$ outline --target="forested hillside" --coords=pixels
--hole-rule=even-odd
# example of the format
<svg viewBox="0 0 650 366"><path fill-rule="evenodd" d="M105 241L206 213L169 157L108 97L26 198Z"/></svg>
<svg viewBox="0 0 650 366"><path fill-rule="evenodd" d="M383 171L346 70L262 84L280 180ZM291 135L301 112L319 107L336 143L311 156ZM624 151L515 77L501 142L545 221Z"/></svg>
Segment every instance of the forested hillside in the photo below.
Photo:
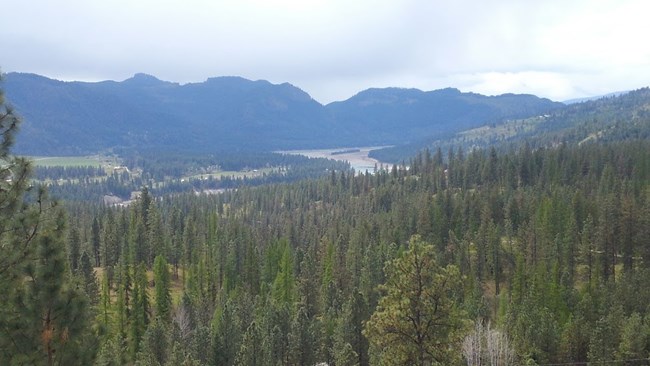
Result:
<svg viewBox="0 0 650 366"><path fill-rule="evenodd" d="M119 353L122 363L177 364L184 359L200 364L375 364L381 359L417 360L417 345L408 335L395 337L392 344L381 343L390 335L391 321L404 322L396 313L393 293L409 294L413 273L400 264L421 250L431 271L443 270L452 281L457 271L458 284L448 289L433 279L430 285L452 300L444 318L455 328L433 327L428 335L445 339L432 353L446 357L444 364L454 364L464 358L460 342L472 332L471 321L488 321L508 339L507 347L519 363L553 363L644 359L648 357L648 302L650 215L650 144L645 140L563 146L532 151L528 146L507 153L450 151L448 161L440 153L421 153L410 165L374 175L333 174L328 179L244 189L215 196L183 196L161 201L145 192L138 205L125 210L83 205L71 206L70 268L79 277L82 271L74 258L86 252L94 266L102 267L92 294L98 324L105 330L97 360L102 365ZM416 332L406 322L404 332ZM145 276L154 270L154 282Z"/></svg>
<svg viewBox="0 0 650 366"><path fill-rule="evenodd" d="M253 81L237 77L215 77L199 83L180 84L162 81L150 75L140 74L121 82L63 82L32 74L8 73L4 84L14 107L25 119L16 147L18 153L33 155L79 155L122 150L194 153L266 151L349 146L372 146L408 143L423 137L475 127L504 118L515 118L544 113L563 105L531 95L506 95L491 97L449 89L427 92L414 89L387 88L366 90L347 100L323 106L297 87L287 83L277 85L263 80Z"/></svg>
<svg viewBox="0 0 650 366"><path fill-rule="evenodd" d="M647 139L650 135L650 89L644 88L626 93L570 105L550 111L543 115L530 115L525 118L507 119L458 132L451 132L438 136L425 138L414 143L386 148L371 152L371 156L381 161L396 162L407 160L425 148L434 149L441 146L444 152L450 147L463 147L467 149L495 147L502 150L516 146L525 141L533 148L555 146L562 143L583 143L589 141L615 141L632 138Z"/></svg>

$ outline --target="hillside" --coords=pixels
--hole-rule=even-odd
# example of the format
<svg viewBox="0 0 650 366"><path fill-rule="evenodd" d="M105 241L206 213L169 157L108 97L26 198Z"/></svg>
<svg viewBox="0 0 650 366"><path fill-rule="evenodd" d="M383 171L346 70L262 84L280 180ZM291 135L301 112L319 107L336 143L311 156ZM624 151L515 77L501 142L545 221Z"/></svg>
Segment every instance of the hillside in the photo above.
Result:
<svg viewBox="0 0 650 366"><path fill-rule="evenodd" d="M263 80L253 81L237 77L217 77L198 83L181 84L163 81L149 75L139 74L121 82L63 82L32 74L10 73L5 76L4 86L9 100L24 119L16 148L20 153L38 155L68 155L92 153L113 148L185 151L200 152L226 150L251 150L264 151L303 148L402 144L412 142L425 136L434 136L479 126L506 118L517 118L545 113L562 105L530 95L506 95L491 97L449 89L426 92L415 89L386 88L365 90L345 101L322 105L300 89L290 84L273 84Z"/></svg>
<svg viewBox="0 0 650 366"><path fill-rule="evenodd" d="M571 104L551 111L546 114L503 120L499 122L431 138L425 138L416 142L373 151L371 156L382 161L395 162L407 160L421 150L426 148L433 150L439 147L446 152L449 147L482 148L493 146L507 148L525 141L533 147L546 147L564 143L583 143L591 141L617 141L629 139L648 139L650 131L650 88L645 88L619 95L604 97L600 99Z"/></svg>
<svg viewBox="0 0 650 366"><path fill-rule="evenodd" d="M510 118L527 117L562 107L561 103L556 103L530 95L521 95L507 94L489 97L473 93L462 93L458 89L450 88L426 92L416 89L384 88L386 89L369 89L360 93L345 101L332 103L328 106L337 121L353 129L356 135L376 136L389 143L404 143L426 136L436 136L498 121L506 117Z"/></svg>
<svg viewBox="0 0 650 366"><path fill-rule="evenodd" d="M166 148L177 150L254 149L258 146L291 145L291 140L304 138L306 132L321 134L326 132L322 107L305 93L289 84L273 85L264 81L252 81L232 77L214 78L202 83L182 85L161 81L149 75L139 74L122 82L109 81L96 83L61 82L30 74L7 74L5 87L13 105L24 118L22 127L25 138L20 139L16 150L32 154L73 154L93 152L113 147ZM314 124L308 117L321 122Z"/></svg>

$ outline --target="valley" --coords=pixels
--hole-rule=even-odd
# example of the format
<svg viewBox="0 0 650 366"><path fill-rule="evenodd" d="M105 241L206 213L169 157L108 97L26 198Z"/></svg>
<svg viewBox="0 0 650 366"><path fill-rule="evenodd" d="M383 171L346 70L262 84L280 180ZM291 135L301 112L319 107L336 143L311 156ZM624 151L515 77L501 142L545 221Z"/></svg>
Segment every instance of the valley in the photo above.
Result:
<svg viewBox="0 0 650 366"><path fill-rule="evenodd" d="M482 351L468 346L498 335L506 364L549 364L645 360L650 342L648 304L650 297L650 252L645 239L650 237L650 90L645 88L624 95L554 108L550 111L457 126L438 133L434 126L420 137L400 144L352 144L323 142L319 148L291 149L295 141L273 150L245 148L179 149L177 145L113 146L93 154L33 156L34 176L20 174L28 169L8 153L0 166L7 168L0 197L13 203L0 210L0 224L25 232L38 228L41 236L5 236L8 258L24 267L4 267L11 275L0 274L7 296L19 302L28 295L31 306L48 309L50 303L35 296L31 286L51 281L55 299L78 305L50 309L67 322L57 326L72 330L54 339L76 341L60 357L71 364L86 356L89 364L146 364L154 357L170 361L166 365L257 365L259 356L275 365L375 365L414 346L413 337L395 338L392 329L414 335L420 328L393 315L402 312L414 319L446 319L453 333L436 328L425 335L444 342L426 344L451 364L485 356ZM5 301L0 309L0 321L21 323L8 334L19 336L22 329L37 331L44 322L29 309ZM413 106L393 112L382 97L400 95L421 96L420 91L372 90L342 109L379 104L383 114L411 114ZM0 363L28 353L0 336ZM432 93L447 98L465 97L452 89ZM363 133L363 127L351 126L339 135ZM3 321L3 308L19 315ZM161 128L156 132L169 137L178 131ZM4 136L12 138L16 130L8 129ZM72 144L66 150L85 150Z"/></svg>
<svg viewBox="0 0 650 366"><path fill-rule="evenodd" d="M3 1L0 68L0 366L650 366L650 41L650 2L641 0L578 1L568 2L495 0L419 1L61 1Z"/></svg>

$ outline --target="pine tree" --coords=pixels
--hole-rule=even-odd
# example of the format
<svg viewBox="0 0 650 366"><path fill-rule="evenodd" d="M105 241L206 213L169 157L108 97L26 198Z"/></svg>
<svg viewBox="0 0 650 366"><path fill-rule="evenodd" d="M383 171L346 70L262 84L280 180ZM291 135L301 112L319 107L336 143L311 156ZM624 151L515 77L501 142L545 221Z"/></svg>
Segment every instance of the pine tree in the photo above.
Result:
<svg viewBox="0 0 650 366"><path fill-rule="evenodd" d="M25 159L19 158L10 154L10 148L14 141L14 136L18 130L19 120L11 108L4 102L4 93L0 89L0 157L0 222L0 292L4 296L0 296L0 329L11 329L12 324L16 321L17 304L10 301L22 287L23 283L22 269L34 256L35 249L34 240L37 234L40 215L40 207L26 204L24 200L30 178L31 164ZM16 351L12 351L15 346L12 333L3 331L0 335L0 362L7 364Z"/></svg>
<svg viewBox="0 0 650 366"><path fill-rule="evenodd" d="M380 359L382 364L408 364L415 365L452 364L458 360L462 332L466 322L465 314L455 304L455 292L462 287L460 275L456 266L441 267L436 262L432 246L422 242L418 236L411 237L409 250L401 257L389 262L386 266L387 281L383 286L384 293L375 312L365 326L364 335L370 340L372 357Z"/></svg>
<svg viewBox="0 0 650 366"><path fill-rule="evenodd" d="M143 262L134 267L133 305L131 310L130 329L130 351L132 357L135 357L140 349L140 344L149 323L149 300L147 292L147 285L146 268Z"/></svg>
<svg viewBox="0 0 650 366"><path fill-rule="evenodd" d="M312 331L306 308L304 306L300 306L294 313L291 323L289 338L289 356L291 360L291 364L300 365L312 365L316 363L314 358L315 342L315 335Z"/></svg>
<svg viewBox="0 0 650 366"><path fill-rule="evenodd" d="M76 227L72 227L69 232L68 245L68 257L70 268L72 273L76 273L79 268L79 263L81 251L81 242L78 229Z"/></svg>
<svg viewBox="0 0 650 366"><path fill-rule="evenodd" d="M91 235L92 233L92 247L95 264L93 265L98 268L101 264L100 247L101 242L100 241L100 228L98 220L96 216L93 220Z"/></svg>
<svg viewBox="0 0 650 366"><path fill-rule="evenodd" d="M648 332L648 325L643 323L641 316L635 312L628 317L624 322L621 328L621 340L618 349L618 359L622 360L641 359L647 357L647 346L650 335Z"/></svg>
<svg viewBox="0 0 650 366"><path fill-rule="evenodd" d="M136 358L136 365L164 365L167 361L170 355L169 346L169 330L166 324L157 319L147 329L143 337L141 344L141 348Z"/></svg>
<svg viewBox="0 0 650 366"><path fill-rule="evenodd" d="M590 287L593 285L594 276L595 258L594 260L595 245L593 237L594 237L594 223L592 217L588 216L585 220L582 231L580 235L580 251L583 263L587 266L587 286Z"/></svg>
<svg viewBox="0 0 650 366"><path fill-rule="evenodd" d="M220 365L233 365L241 344L241 324L233 300L228 300L223 305L216 308L212 321L211 333L212 345L212 358L213 364Z"/></svg>
<svg viewBox="0 0 650 366"><path fill-rule="evenodd" d="M293 255L290 247L287 242L284 242L284 246L277 274L273 283L272 291L273 299L279 303L292 304L295 296L295 278L293 274Z"/></svg>
<svg viewBox="0 0 650 366"><path fill-rule="evenodd" d="M101 294L100 303L99 314L100 324L107 329L110 323L110 319L109 314L111 310L111 306L110 287L107 276L103 276L101 283Z"/></svg>
<svg viewBox="0 0 650 366"><path fill-rule="evenodd" d="M154 265L155 298L156 316L164 322L169 322L171 313L171 308L170 275L167 263L163 256L159 255L155 258Z"/></svg>
<svg viewBox="0 0 650 366"><path fill-rule="evenodd" d="M86 251L84 251L81 256L80 259L79 275L80 275L84 285L85 292L90 300L93 304L97 304L99 301L99 288L98 281L91 263L90 257Z"/></svg>
<svg viewBox="0 0 650 366"><path fill-rule="evenodd" d="M117 224L112 211L108 211L103 220L102 229L100 237L101 255L101 262L104 269L105 275L108 279L109 284L113 284L115 267L120 259L119 257L121 246L117 236Z"/></svg>
<svg viewBox="0 0 650 366"><path fill-rule="evenodd" d="M36 238L37 249L35 260L27 264L24 272L26 279L15 300L16 308L16 324L20 324L20 328L10 332L15 345L13 361L43 363L48 365L67 364L76 360L91 360L94 356L93 350L87 347L94 346L95 338L89 331L88 299L83 294L72 287L68 278L62 232L65 220L61 211L56 217L56 224L42 231Z"/></svg>
<svg viewBox="0 0 650 366"><path fill-rule="evenodd" d="M115 337L111 339L107 339L102 345L98 352L97 358L95 364L97 366L119 366L125 364L123 357L123 355L127 353L123 346L123 341L121 337Z"/></svg>
<svg viewBox="0 0 650 366"><path fill-rule="evenodd" d="M92 363L95 337L89 332L87 298L71 287L64 242L66 221L63 213L53 202L49 201L45 189L38 189L34 197L27 199L30 171L30 163L25 159L11 155L10 150L20 121L4 100L4 95L0 89L0 294L0 364L51 364Z"/></svg>
<svg viewBox="0 0 650 366"><path fill-rule="evenodd" d="M148 263L149 256L150 252L148 246L147 234L145 224L142 220L142 218L134 212L132 212L128 231L129 234L128 239L128 243L131 253L129 253L130 257L135 264L144 263Z"/></svg>
<svg viewBox="0 0 650 366"><path fill-rule="evenodd" d="M339 315L334 333L334 338L332 350L335 365L348 365L350 366L359 364L359 354L354 349L352 342L354 342L356 331L355 327L361 327L361 324L355 324L353 318L353 307L354 305L352 301L346 301Z"/></svg>
<svg viewBox="0 0 650 366"><path fill-rule="evenodd" d="M256 321L253 321L248 327L243 336L241 345L234 362L234 365L249 366L254 366L263 365L270 360L264 360L262 346L262 340L261 331Z"/></svg>
<svg viewBox="0 0 650 366"><path fill-rule="evenodd" d="M149 242L147 246L150 251L147 263L153 263L156 257L160 255L167 259L169 251L166 247L164 238L163 237L163 230L160 215L155 204L151 204L149 207L149 211L147 227L148 229L147 238Z"/></svg>
<svg viewBox="0 0 650 366"><path fill-rule="evenodd" d="M126 339L128 323L130 315L131 300L133 293L133 286L129 266L120 262L116 285L117 289L117 300L115 305L116 311L117 334L121 339Z"/></svg>

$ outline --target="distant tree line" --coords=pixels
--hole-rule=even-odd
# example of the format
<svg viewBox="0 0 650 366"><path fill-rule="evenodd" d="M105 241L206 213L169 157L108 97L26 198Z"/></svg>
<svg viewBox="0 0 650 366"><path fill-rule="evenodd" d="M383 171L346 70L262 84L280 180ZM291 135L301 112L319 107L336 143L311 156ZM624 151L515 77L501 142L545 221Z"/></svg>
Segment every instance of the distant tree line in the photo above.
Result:
<svg viewBox="0 0 650 366"><path fill-rule="evenodd" d="M102 177L107 175L103 167L97 166L36 166L34 169L34 178L41 181L48 180L73 179L84 179L94 177Z"/></svg>
<svg viewBox="0 0 650 366"><path fill-rule="evenodd" d="M95 175L103 179L92 179L88 174L90 170L83 168L76 169L72 168L60 169L46 168L35 178L47 182L51 194L65 201L90 201L101 202L104 195L113 195L128 200L132 193L146 187L154 194L159 197L172 194L221 189L230 189L246 186L254 186L296 181L301 179L316 178L326 175L333 171L350 170L350 165L344 162L327 159L275 154L254 155L260 158L254 165L239 165L240 169L249 168L248 173L254 173L250 167L273 167L273 171L254 174L250 177L223 176L216 178L211 175L209 169L218 169L214 164L218 160L204 159L191 160L191 164L183 168L183 159L176 156L151 160L137 160L139 165L131 166L129 171L114 171L103 176ZM241 163L251 163L255 158L248 157L253 160L241 159ZM196 174L195 178L182 178L187 174ZM135 162L127 158L125 163L130 164ZM289 165L270 165L284 163ZM272 157L266 160L262 157Z"/></svg>

